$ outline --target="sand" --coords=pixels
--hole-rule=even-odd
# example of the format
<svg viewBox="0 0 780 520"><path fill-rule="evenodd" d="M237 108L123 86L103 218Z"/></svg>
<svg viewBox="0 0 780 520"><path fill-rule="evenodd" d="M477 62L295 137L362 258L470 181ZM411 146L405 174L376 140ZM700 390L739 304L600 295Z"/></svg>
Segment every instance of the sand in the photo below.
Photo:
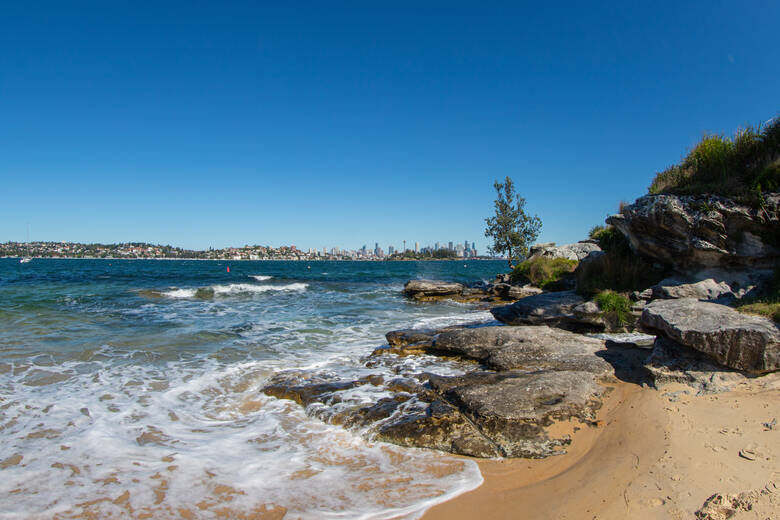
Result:
<svg viewBox="0 0 780 520"><path fill-rule="evenodd" d="M486 483L475 490L432 508L423 516L423 520L494 519L692 519L708 499L717 493L733 495L753 491L740 497L724 496L712 498L710 519L780 519L780 472L780 388L762 384L748 384L733 392L696 396L690 387L673 385L657 390L628 383L618 383L601 410L599 425L578 430L567 454L542 460L493 460L479 462Z"/></svg>

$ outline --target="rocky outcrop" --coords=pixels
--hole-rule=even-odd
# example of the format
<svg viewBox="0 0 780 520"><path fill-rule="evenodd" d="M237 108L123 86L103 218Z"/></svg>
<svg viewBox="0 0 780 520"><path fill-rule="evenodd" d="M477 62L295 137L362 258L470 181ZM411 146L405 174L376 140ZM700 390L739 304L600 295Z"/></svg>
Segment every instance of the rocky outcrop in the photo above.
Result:
<svg viewBox="0 0 780 520"><path fill-rule="evenodd" d="M498 321L510 325L547 325L568 330L581 332L586 331L598 332L612 329L616 324L611 323L603 314L594 302L586 300L574 291L559 291L540 294L524 298L512 304L493 308L491 312Z"/></svg>
<svg viewBox="0 0 780 520"><path fill-rule="evenodd" d="M558 246L554 243L547 243L534 245L530 248L528 259L530 260L540 257L553 259L558 258L563 258L569 260L580 261L591 253L601 251L601 247L594 241L589 240Z"/></svg>
<svg viewBox="0 0 780 520"><path fill-rule="evenodd" d="M727 302L751 296L760 291L762 284L766 283L772 276L772 270L726 271L719 269L710 269L687 275L680 275L664 279L650 289L650 296L654 299L665 299L694 298L707 301Z"/></svg>
<svg viewBox="0 0 780 520"><path fill-rule="evenodd" d="M695 389L698 394L706 394L726 392L749 380L751 376L742 372L718 365L714 360L697 351L679 344L665 337L660 337L655 340L651 354L644 364L656 388L660 389L669 384L685 384Z"/></svg>
<svg viewBox="0 0 780 520"><path fill-rule="evenodd" d="M780 265L780 193L764 194L765 203L763 208L757 208L738 203L728 198L707 195L685 196L667 194L642 196L633 204L625 206L619 215L610 216L606 221L620 230L628 239L633 250L639 255L653 259L670 266L681 272L688 272L706 267L718 267L735 269L770 268Z"/></svg>
<svg viewBox="0 0 780 520"><path fill-rule="evenodd" d="M459 283L434 280L410 280L405 285L403 291L405 295L417 299L426 299L424 298L458 295L463 291L464 286Z"/></svg>
<svg viewBox="0 0 780 520"><path fill-rule="evenodd" d="M435 331L404 330L387 333L389 347L465 360L466 374L450 376L435 375L425 372L390 379L379 375L369 375L353 380L334 379L327 374L288 372L277 375L262 390L268 395L292 400L306 407L308 413L331 423L360 428L376 439L405 446L430 448L477 457L543 457L564 452L571 439L562 428L549 429L554 423L572 419L588 425L594 419L606 389L601 383L613 380L614 368L604 359L605 341L543 326L454 328ZM367 404L365 397L355 397L357 387L379 387L374 392L382 397ZM371 360L393 361L393 356L371 356L365 367L375 366ZM362 390L363 396L372 394Z"/></svg>
<svg viewBox="0 0 780 520"><path fill-rule="evenodd" d="M439 333L433 345L436 351L441 353L460 356L479 361L489 368L499 371L521 369L529 371L550 370L556 371L565 370L587 372L603 377L611 373L612 367L595 353L604 349L604 341L545 326L518 326L516 327L488 327L457 330Z"/></svg>
<svg viewBox="0 0 780 520"><path fill-rule="evenodd" d="M565 452L563 448L570 443L569 435L551 436L546 429L555 421L574 419L585 422L594 420L605 388L597 384L592 373L571 371L543 372L507 372L503 373L481 372L454 377L433 377L429 383L434 393L442 398L433 401L424 412L381 426L377 439L407 446L442 448L440 433L442 424L446 432L455 433L446 451L481 457L515 457L538 458ZM429 434L434 417L439 424ZM477 433L485 440L480 443Z"/></svg>
<svg viewBox="0 0 780 520"><path fill-rule="evenodd" d="M772 321L761 317L742 314L727 306L693 299L655 300L644 308L641 318L642 327L656 330L676 342L706 354L721 365L755 374L759 374L780 369L780 328Z"/></svg>

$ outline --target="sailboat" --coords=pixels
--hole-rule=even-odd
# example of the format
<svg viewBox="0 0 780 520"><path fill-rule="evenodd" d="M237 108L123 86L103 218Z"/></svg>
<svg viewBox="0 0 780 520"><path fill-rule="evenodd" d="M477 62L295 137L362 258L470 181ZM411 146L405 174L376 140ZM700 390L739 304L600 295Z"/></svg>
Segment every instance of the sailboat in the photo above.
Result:
<svg viewBox="0 0 780 520"><path fill-rule="evenodd" d="M28 222L27 231L27 254L26 256L21 258L20 261L21 264L27 263L31 261L32 259L29 252L30 236L30 227Z"/></svg>

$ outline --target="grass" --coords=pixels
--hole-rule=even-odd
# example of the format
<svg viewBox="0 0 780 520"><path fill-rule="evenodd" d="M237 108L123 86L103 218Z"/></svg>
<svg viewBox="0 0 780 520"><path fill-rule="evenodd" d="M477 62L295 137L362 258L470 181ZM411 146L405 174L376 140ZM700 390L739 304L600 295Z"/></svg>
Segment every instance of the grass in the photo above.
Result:
<svg viewBox="0 0 780 520"><path fill-rule="evenodd" d="M771 319L780 324L780 269L776 269L772 279L768 284L764 296L756 298L747 298L736 302L735 307L741 312L752 314L760 315Z"/></svg>
<svg viewBox="0 0 780 520"><path fill-rule="evenodd" d="M604 314L609 317L614 317L615 321L620 325L628 324L631 307L631 302L626 296L617 292L610 290L605 290L598 293L595 297L595 301Z"/></svg>
<svg viewBox="0 0 780 520"><path fill-rule="evenodd" d="M578 264L577 260L570 260L562 258L550 258L538 257L533 259L524 261L515 267L510 276L511 282L529 282L534 285L541 288L550 290L555 289L556 284L562 280L565 276L574 271Z"/></svg>
<svg viewBox="0 0 780 520"><path fill-rule="evenodd" d="M667 273L663 268L658 267L651 261L638 256L632 251L626 238L620 231L611 226L598 226L591 230L591 237L597 241L605 254L581 263L576 272L577 284L578 291L585 295L593 295L605 290L622 291L627 292L646 289L663 279Z"/></svg>
<svg viewBox="0 0 780 520"><path fill-rule="evenodd" d="M720 135L707 134L695 145L681 162L657 174L649 188L649 194L670 193L688 195L704 193L734 197L761 206L761 192L780 191L780 118L776 118L764 127L749 127L739 130L731 137Z"/></svg>

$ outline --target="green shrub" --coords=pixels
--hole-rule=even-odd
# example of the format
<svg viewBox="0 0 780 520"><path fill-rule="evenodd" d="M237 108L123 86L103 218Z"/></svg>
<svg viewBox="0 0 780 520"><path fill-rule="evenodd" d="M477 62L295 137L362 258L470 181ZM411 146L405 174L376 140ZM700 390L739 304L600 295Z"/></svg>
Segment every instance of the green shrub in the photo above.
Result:
<svg viewBox="0 0 780 520"><path fill-rule="evenodd" d="M590 237L598 242L599 247L604 251L608 251L619 248L629 248L628 242L624 235L616 228L612 226L596 226L591 231Z"/></svg>
<svg viewBox="0 0 780 520"><path fill-rule="evenodd" d="M614 317L614 319L620 326L628 323L631 307L631 301L624 295L611 290L604 290L596 295L595 300L602 312L609 317Z"/></svg>
<svg viewBox="0 0 780 520"><path fill-rule="evenodd" d="M720 135L705 135L679 164L673 165L656 175L649 189L650 194L668 193L685 194L709 193L740 198L748 202L758 203L757 195L764 191L774 191L780 188L780 119L775 119L764 127L740 129L731 138Z"/></svg>
<svg viewBox="0 0 780 520"><path fill-rule="evenodd" d="M516 266L510 276L511 282L529 282L534 285L543 289L553 289L556 283L560 281L567 275L575 270L578 264L577 260L570 260L562 258L553 258L537 257L532 259L526 260Z"/></svg>

